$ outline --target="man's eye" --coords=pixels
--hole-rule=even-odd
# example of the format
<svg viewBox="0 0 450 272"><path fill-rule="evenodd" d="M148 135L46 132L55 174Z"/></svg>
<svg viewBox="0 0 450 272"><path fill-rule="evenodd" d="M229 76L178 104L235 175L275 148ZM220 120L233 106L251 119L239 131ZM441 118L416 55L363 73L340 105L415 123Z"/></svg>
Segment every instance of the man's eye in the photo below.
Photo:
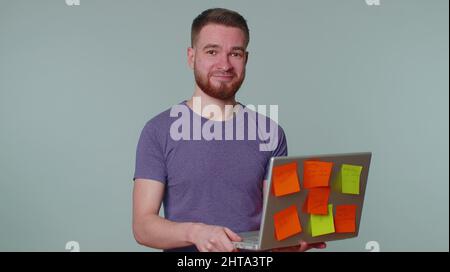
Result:
<svg viewBox="0 0 450 272"><path fill-rule="evenodd" d="M231 55L234 57L242 57L242 54L240 53L232 53Z"/></svg>
<svg viewBox="0 0 450 272"><path fill-rule="evenodd" d="M215 55L218 53L214 50L210 50L206 52L208 53L206 54Z"/></svg>

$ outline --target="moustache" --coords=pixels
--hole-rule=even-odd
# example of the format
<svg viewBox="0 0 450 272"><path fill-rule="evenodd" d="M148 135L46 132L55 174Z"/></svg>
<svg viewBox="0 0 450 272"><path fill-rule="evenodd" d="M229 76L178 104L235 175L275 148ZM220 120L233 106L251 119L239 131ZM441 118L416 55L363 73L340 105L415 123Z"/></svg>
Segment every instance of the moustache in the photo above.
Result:
<svg viewBox="0 0 450 272"><path fill-rule="evenodd" d="M229 77L227 76L233 76L234 78L235 74L233 73L228 73L218 72L214 72L216 73L212 73L211 76L225 76Z"/></svg>

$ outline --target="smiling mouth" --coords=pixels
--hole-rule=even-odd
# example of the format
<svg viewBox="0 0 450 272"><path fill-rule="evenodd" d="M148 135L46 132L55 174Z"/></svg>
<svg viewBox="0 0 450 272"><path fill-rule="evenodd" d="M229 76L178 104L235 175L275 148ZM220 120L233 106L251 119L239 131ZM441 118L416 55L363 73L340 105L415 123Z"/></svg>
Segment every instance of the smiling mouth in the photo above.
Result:
<svg viewBox="0 0 450 272"><path fill-rule="evenodd" d="M233 79L234 76L232 75L213 75L212 77L216 78L220 80L228 81L232 79Z"/></svg>

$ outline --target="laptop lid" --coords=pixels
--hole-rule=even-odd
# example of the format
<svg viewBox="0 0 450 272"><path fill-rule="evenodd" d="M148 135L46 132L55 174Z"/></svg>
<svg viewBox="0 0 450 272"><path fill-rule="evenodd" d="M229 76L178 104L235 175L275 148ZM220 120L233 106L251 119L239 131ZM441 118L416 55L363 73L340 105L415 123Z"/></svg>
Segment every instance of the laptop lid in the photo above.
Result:
<svg viewBox="0 0 450 272"><path fill-rule="evenodd" d="M333 154L290 157L273 157L270 161L267 185L267 189L264 196L264 200L262 218L259 236L259 249L261 250L298 245L299 241L303 240L309 243L321 242L352 238L358 236L362 212L372 152L365 152L363 153ZM328 203L333 206L333 217L336 218L336 206L345 205L356 205L355 231L350 233L332 233L313 237L310 226L311 220L311 214L307 213L303 208L305 201L310 190L304 188L304 162L313 160L333 163L329 181L330 191ZM280 196L275 196L273 188L273 168L294 162L297 162L297 171L300 190L301 191ZM296 206L299 220L302 230L301 232L283 239L277 239L275 233L274 216L280 212L292 206ZM359 179L359 194L352 194L342 193L337 186L337 179L341 172L341 168L343 164L362 167Z"/></svg>

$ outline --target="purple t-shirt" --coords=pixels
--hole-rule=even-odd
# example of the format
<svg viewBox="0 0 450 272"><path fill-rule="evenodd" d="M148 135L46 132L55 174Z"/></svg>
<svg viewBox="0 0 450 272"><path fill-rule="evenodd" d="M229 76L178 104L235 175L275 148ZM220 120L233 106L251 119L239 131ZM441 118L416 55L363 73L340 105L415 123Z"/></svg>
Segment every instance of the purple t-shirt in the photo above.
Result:
<svg viewBox="0 0 450 272"><path fill-rule="evenodd" d="M193 112L184 101L177 105L161 113L147 122L141 133L137 147L134 179L139 178L157 180L165 185L165 193L163 201L165 219L177 222L197 222L228 227L235 232L258 230L260 226L263 201L262 188L270 158L274 156L287 156L287 144L284 132L280 126L272 120L246 107L236 113L233 118L226 121L212 121ZM176 250L195 250L195 247L175 249ZM211 138L211 132L215 133L215 138ZM198 130L200 123L203 130Z"/></svg>

